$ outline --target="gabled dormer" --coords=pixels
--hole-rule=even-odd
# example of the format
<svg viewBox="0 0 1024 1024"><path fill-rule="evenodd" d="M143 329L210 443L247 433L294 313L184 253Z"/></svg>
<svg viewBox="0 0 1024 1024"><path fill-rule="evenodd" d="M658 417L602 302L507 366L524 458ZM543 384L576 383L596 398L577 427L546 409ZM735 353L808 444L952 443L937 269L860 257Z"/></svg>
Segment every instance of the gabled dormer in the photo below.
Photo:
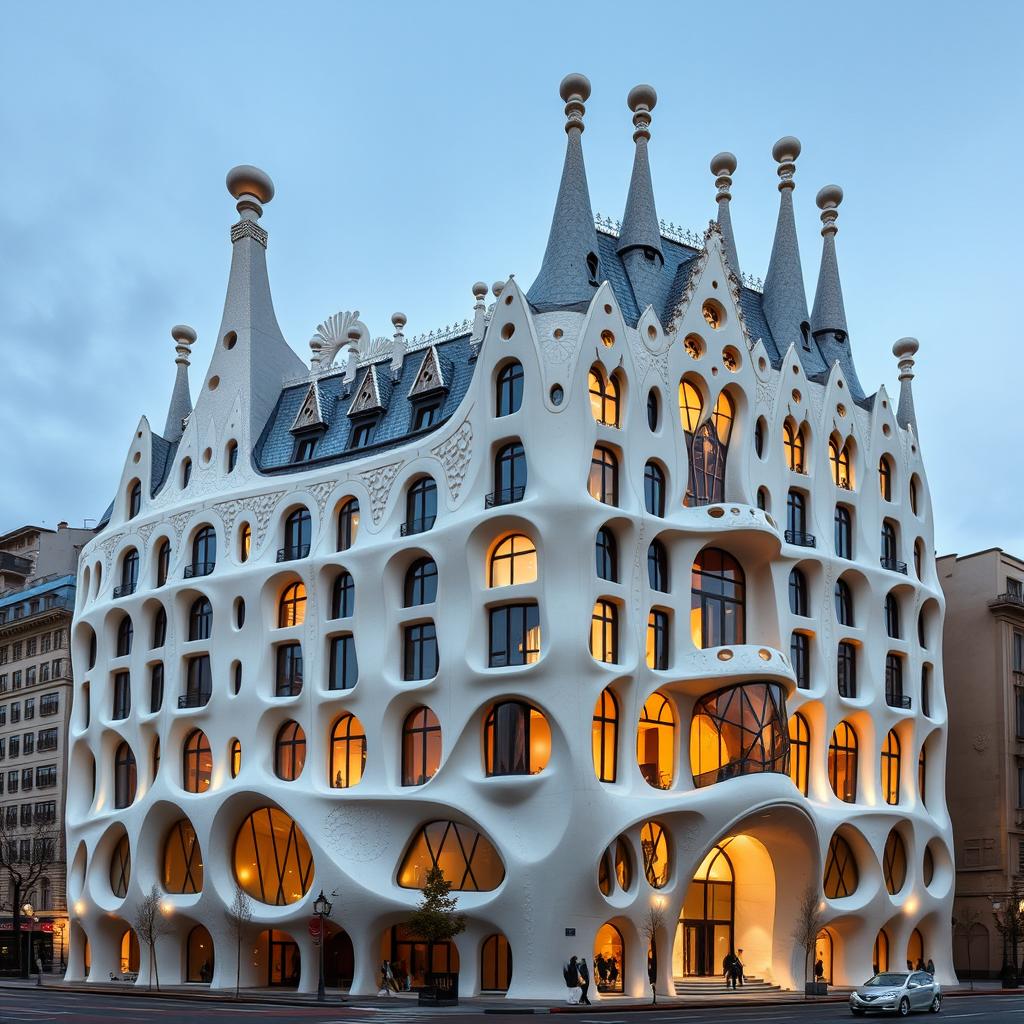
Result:
<svg viewBox="0 0 1024 1024"><path fill-rule="evenodd" d="M292 462L308 462L313 458L318 443L325 433L329 425L322 398L317 382L313 379L290 429L295 439Z"/></svg>
<svg viewBox="0 0 1024 1024"><path fill-rule="evenodd" d="M413 406L410 422L412 431L424 430L438 423L442 417L442 410L453 379L454 365L449 358L440 354L435 346L430 346L425 353L407 397Z"/></svg>
<svg viewBox="0 0 1024 1024"><path fill-rule="evenodd" d="M357 388L347 414L351 421L348 449L356 449L366 447L374 442L377 426L388 409L392 388L392 382L387 364L374 363L367 368Z"/></svg>

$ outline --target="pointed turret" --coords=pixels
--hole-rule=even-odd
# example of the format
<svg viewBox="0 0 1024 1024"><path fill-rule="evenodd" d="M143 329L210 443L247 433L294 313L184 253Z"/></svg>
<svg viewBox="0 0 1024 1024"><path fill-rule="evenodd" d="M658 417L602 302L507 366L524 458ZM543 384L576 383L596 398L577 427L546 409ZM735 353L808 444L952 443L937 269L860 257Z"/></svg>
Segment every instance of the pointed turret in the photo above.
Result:
<svg viewBox="0 0 1024 1024"><path fill-rule="evenodd" d="M541 268L527 295L529 301L536 310L572 309L586 310L599 283L598 241L589 194L581 143L585 105L591 91L590 81L583 74L570 74L561 81L560 94L565 103L567 146L562 175L547 245Z"/></svg>
<svg viewBox="0 0 1024 1024"><path fill-rule="evenodd" d="M184 420L191 414L192 406L188 375L188 368L190 364L190 347L197 339L197 333L188 325L176 325L171 330L171 335L175 342L177 371L163 434L167 441L176 442L182 437Z"/></svg>
<svg viewBox="0 0 1024 1024"><path fill-rule="evenodd" d="M897 412L897 422L904 427L912 427L916 435L917 429L916 417L913 400L912 388L914 357L920 346L916 338L906 337L898 340L891 348L898 361L899 379L901 388Z"/></svg>
<svg viewBox="0 0 1024 1024"><path fill-rule="evenodd" d="M844 341L848 334L835 245L835 236L838 230L837 225L838 208L843 198L842 189L836 185L827 185L818 192L816 202L821 212L823 244L821 263L811 319L811 329L815 338L820 340L820 336L830 334L839 342Z"/></svg>
<svg viewBox="0 0 1024 1024"><path fill-rule="evenodd" d="M773 146L772 155L778 164L780 207L770 261L763 288L763 309L778 350L783 352L793 343L803 348L805 341L803 325L809 321L795 222L792 193L794 188L795 162L801 151L800 141L793 137L784 137Z"/></svg>
<svg viewBox="0 0 1024 1024"><path fill-rule="evenodd" d="M730 208L732 176L737 166L736 156L729 152L721 152L713 157L710 164L710 169L715 178L718 208L717 222L722 234L726 255L730 268L742 282L742 278L731 219Z"/></svg>
<svg viewBox="0 0 1024 1024"><path fill-rule="evenodd" d="M650 259L656 256L660 267L664 262L660 232L654 197L649 161L648 146L650 135L651 113L657 102L657 93L651 85L637 85L628 93L627 104L633 115L635 153L630 185L617 248L618 255L624 257L632 251L639 249Z"/></svg>

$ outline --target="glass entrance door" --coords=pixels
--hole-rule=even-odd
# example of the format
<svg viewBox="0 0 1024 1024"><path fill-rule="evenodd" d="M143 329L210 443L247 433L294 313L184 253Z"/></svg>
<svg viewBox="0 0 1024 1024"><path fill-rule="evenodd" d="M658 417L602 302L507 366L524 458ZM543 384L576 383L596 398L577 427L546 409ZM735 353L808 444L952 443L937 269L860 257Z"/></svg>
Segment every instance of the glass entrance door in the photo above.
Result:
<svg viewBox="0 0 1024 1024"><path fill-rule="evenodd" d="M673 970L687 976L713 976L722 974L724 959L734 947L734 886L732 866L723 844L712 849L696 873L688 889L677 931L677 949L682 948L682 964L676 957Z"/></svg>

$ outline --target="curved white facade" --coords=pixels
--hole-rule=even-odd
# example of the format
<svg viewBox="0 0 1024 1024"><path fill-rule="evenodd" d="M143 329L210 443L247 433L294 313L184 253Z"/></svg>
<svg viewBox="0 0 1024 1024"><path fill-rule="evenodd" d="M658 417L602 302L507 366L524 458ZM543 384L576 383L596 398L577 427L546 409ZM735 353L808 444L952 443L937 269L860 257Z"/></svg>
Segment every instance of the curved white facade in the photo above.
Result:
<svg viewBox="0 0 1024 1024"><path fill-rule="evenodd" d="M648 992L644 920L653 904L663 912L657 989L672 992L673 976L698 968L688 942L705 942L683 908L692 877L711 849L727 839L734 873L732 943L743 950L747 973L800 988L805 965L792 935L806 884L820 884L832 837L842 834L857 865L852 894L821 899L832 948L827 973L837 985L859 983L871 972L877 935L884 929L893 968L918 951L950 983L951 832L944 801L945 711L940 653L942 604L932 553L932 511L915 432L901 425L883 387L870 401L854 401L838 364L824 380L809 380L792 345L777 366L747 328L720 230L710 229L668 326L649 307L631 327L608 281L595 288L587 310L534 311L513 279L505 285L486 321L471 380L454 413L437 428L377 451L271 474L258 472L252 453L283 381L304 371L260 347L275 331L256 219L242 210L224 319L215 356L163 483L145 418L131 445L109 523L82 555L73 643L76 685L68 805L69 898L74 910L69 978L84 976L87 938L93 981L121 971L121 938L143 893L162 883L166 836L181 817L191 822L203 855L201 892L166 895L169 929L158 945L161 983L186 980L190 930L205 924L215 949L208 972L215 988L234 986L235 953L222 912L234 895L236 834L249 812L268 806L286 811L307 839L314 868L304 895L281 906L258 902L242 960L242 985L266 985L270 968L260 932L279 929L298 944L301 990L317 986L317 952L306 927L317 892L335 893L332 919L352 939L354 993L374 992L385 937L406 918L419 892L399 885L404 853L421 826L437 819L467 825L491 841L504 867L500 885L459 895L469 926L456 940L462 995L480 991L483 942L499 932L512 950L511 996L562 998L561 964L571 953L593 957L599 929L611 922L621 934L625 993ZM807 796L782 772L737 773L697 789L691 768L691 721L696 700L725 686L774 682L808 725ZM721 502L685 507L690 458L678 408L683 375L701 392L705 419L724 389L734 411ZM731 554L744 572L744 642L700 649L691 630L691 566L708 547ZM549 723L551 753L539 773L487 776L484 719L506 697L529 702ZM489 610L507 604L537 605L541 651L533 664L489 668ZM402 786L402 722L419 705L434 711L443 735L440 768L424 785ZM674 725L671 762L642 770L637 751L638 718L655 690L666 696ZM365 766L357 785L332 789L330 729L345 711L365 729ZM489 588L488 555L509 532L527 536L538 551L536 581ZM427 680L403 680L403 628L427 619L435 623L440 669ZM598 781L592 748L592 716L606 687L618 706L615 780ZM528 478L522 500L489 508L498 448L517 439L525 449ZM842 721L857 735L855 800L841 801L830 783L829 742ZM408 487L425 474L437 482L437 517L431 529L403 537ZM294 782L275 774L275 736L289 720L301 724L307 743L304 769ZM208 790L183 790L183 743L195 727L208 737L213 764ZM600 662L590 652L591 615L601 598L618 609L616 661ZM619 426L597 423L587 390L592 366L621 384ZM359 679L350 690L329 690L329 637L353 635ZM592 451L600 443L618 458L618 495L614 506L587 493ZM668 844L667 882L654 889L644 870L640 830L650 821L663 828ZM403 608L404 574L420 555L437 563L437 600ZM279 645L301 642L304 678L298 696L274 696ZM301 505L311 514L311 549L306 556L278 563L287 516ZM622 836L634 866L628 889L599 886L601 855ZM205 706L179 708L191 657L210 655L212 688ZM521 408L496 417L496 375L513 358L524 369ZM124 741L135 755L138 788L129 806L115 808L115 750ZM668 612L667 668L648 668L645 639L650 609ZM205 524L216 532L216 565L209 574L185 579L196 531ZM882 851L895 828L906 850L906 880L894 895L887 890ZM803 493L814 547L786 541L789 490ZM881 756L890 729L900 740L898 801L884 799ZM595 574L595 536L607 525L618 544L617 582ZM304 623L279 628L278 601L293 580L308 593ZM850 442L854 488L837 488L828 454L830 435ZM645 510L644 470L653 459L667 475L664 517ZM331 619L331 587L342 566L354 582L354 615ZM669 591L652 591L645 558L655 537L668 551ZM356 542L339 553L337 511L352 496L362 508ZM856 648L856 697L839 696L837 644ZM886 702L885 671L887 654L899 656L909 709ZM781 431L789 419L805 433L804 473L789 469ZM188 641L189 611L202 594L213 607L211 638ZM123 828L130 840L130 873L120 897L112 886L111 860ZM852 558L838 557L833 541L836 502L852 512ZM794 630L808 637L809 686L798 687L789 655ZM906 573L879 564L882 520L891 522ZM809 614L792 614L787 590L794 566L806 576ZM854 625L839 625L833 593L839 576L850 584ZM129 548L141 555L135 592L114 598ZM115 675L130 672L131 712L113 719ZM160 710L150 713L152 665L164 665L165 693ZM117 656L118 626L126 613L135 626L130 654ZM899 638L888 637L883 608L890 593L899 607ZM713 928L702 966L719 971L722 936ZM157 586L158 548L167 539L172 549L167 582ZM878 466L884 455L891 463L891 501L880 495ZM158 607L169 623L163 647L151 646ZM129 496L134 479L143 481L141 510L129 519ZM930 707L922 714L920 681L930 665ZM242 524L252 529L250 557L241 561ZM241 770L232 778L231 746L241 742ZM657 394L657 423L649 427L648 395ZM234 441L241 455L229 473L226 452ZM192 459L192 478L182 487L184 459ZM924 800L917 765L924 749Z"/></svg>

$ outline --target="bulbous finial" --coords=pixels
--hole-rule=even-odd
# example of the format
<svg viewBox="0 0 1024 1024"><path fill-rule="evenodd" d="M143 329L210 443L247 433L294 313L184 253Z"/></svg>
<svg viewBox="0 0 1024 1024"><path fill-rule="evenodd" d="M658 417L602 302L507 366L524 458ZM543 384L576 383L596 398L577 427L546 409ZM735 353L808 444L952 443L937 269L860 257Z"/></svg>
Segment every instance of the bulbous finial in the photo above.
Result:
<svg viewBox="0 0 1024 1024"><path fill-rule="evenodd" d="M795 162L801 152L801 142L793 136L787 136L777 140L772 149L773 158L779 165L777 170L780 180L778 187L781 190L794 188L793 178L795 170Z"/></svg>
<svg viewBox="0 0 1024 1024"><path fill-rule="evenodd" d="M477 302L482 302L485 300L488 290L488 286L483 281L476 281L472 287L472 293Z"/></svg>
<svg viewBox="0 0 1024 1024"><path fill-rule="evenodd" d="M822 235L830 234L835 235L838 229L836 225L838 207L843 199L843 191L840 186L832 184L822 187L816 195L816 204L821 211Z"/></svg>
<svg viewBox="0 0 1024 1024"><path fill-rule="evenodd" d="M892 352L898 359L902 361L913 357L917 352L919 348L919 344L918 340L912 337L904 337L895 342L892 348Z"/></svg>
<svg viewBox="0 0 1024 1024"><path fill-rule="evenodd" d="M565 103L566 123L565 127L566 133L573 130L584 131L584 125L583 116L585 112L585 104L591 93L591 84L588 78L580 73L570 73L563 78L560 84L559 91L560 96Z"/></svg>
<svg viewBox="0 0 1024 1024"><path fill-rule="evenodd" d="M407 323L407 318L405 314L401 312L394 312L391 317L391 321L395 329L396 333L401 333Z"/></svg>
<svg viewBox="0 0 1024 1024"><path fill-rule="evenodd" d="M717 154L711 159L710 166L711 172L717 177L733 174L737 167L737 158L730 152L724 151Z"/></svg>
<svg viewBox="0 0 1024 1024"><path fill-rule="evenodd" d="M492 294L494 295L495 299L499 298L505 286L505 282L500 280L494 282L491 287Z"/></svg>
<svg viewBox="0 0 1024 1024"><path fill-rule="evenodd" d="M189 366L190 346L197 340L197 334L194 329L187 325L179 324L171 328L171 337L175 342L176 362Z"/></svg>
<svg viewBox="0 0 1024 1024"><path fill-rule="evenodd" d="M651 85L641 84L631 88L627 98L627 105L633 113L633 122L635 129L633 138L635 142L640 138L650 139L651 112L657 103L657 95L655 90Z"/></svg>
<svg viewBox="0 0 1024 1024"><path fill-rule="evenodd" d="M238 165L230 170L226 177L226 184L229 192L237 201L237 209L240 214L247 209L253 211L257 218L262 214L262 206L273 199L275 192L273 182L267 173L253 165Z"/></svg>

